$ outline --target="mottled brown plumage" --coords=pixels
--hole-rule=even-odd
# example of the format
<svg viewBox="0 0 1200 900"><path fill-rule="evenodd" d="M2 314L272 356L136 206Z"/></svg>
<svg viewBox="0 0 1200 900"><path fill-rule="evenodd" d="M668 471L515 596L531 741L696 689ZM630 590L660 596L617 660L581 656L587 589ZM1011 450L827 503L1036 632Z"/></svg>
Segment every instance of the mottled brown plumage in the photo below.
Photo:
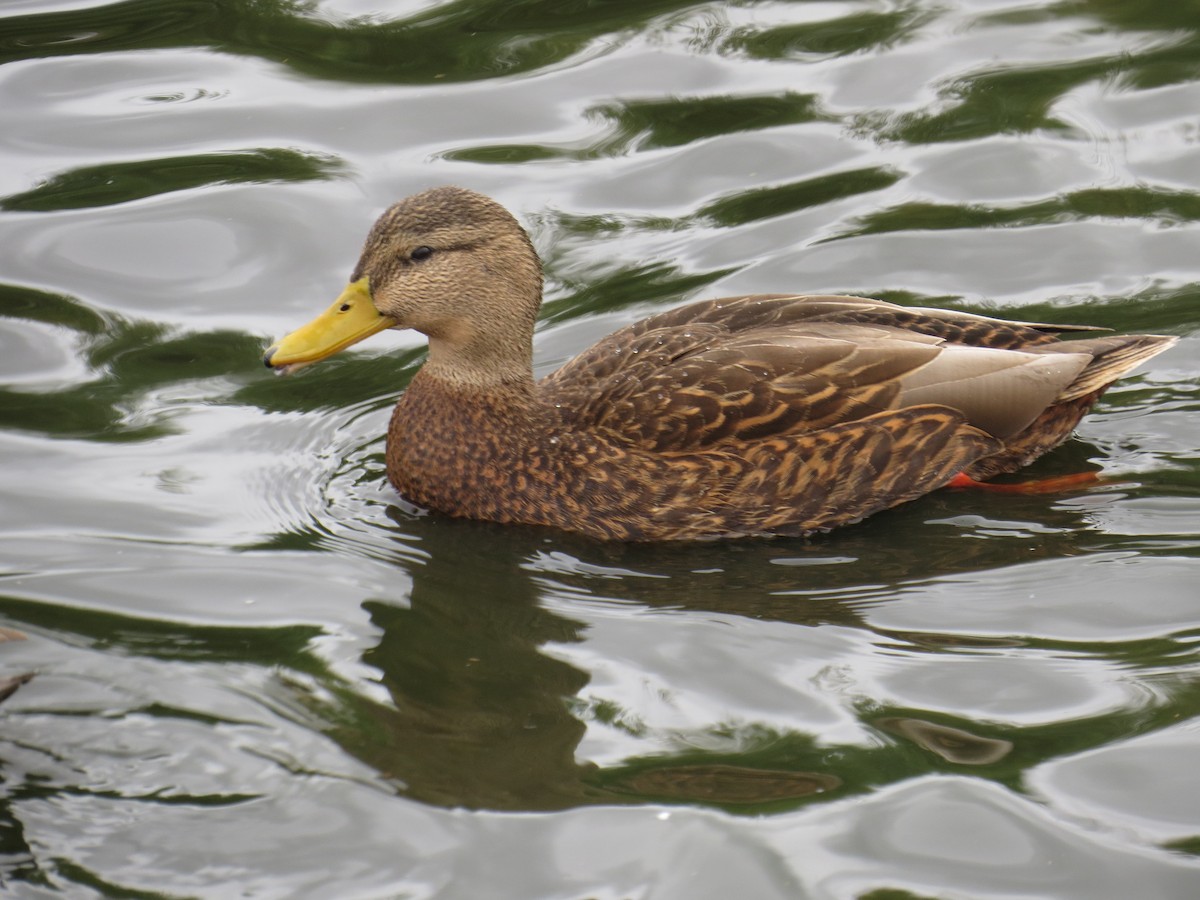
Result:
<svg viewBox="0 0 1200 900"><path fill-rule="evenodd" d="M447 515L559 527L605 539L654 540L811 533L851 522L942 487L960 471L981 478L1017 469L1063 441L1111 382L1171 344L1174 338L1138 335L1059 340L1055 333L1097 329L1010 322L946 310L906 308L860 297L759 295L698 302L653 316L610 335L538 383L531 376L532 337L542 290L541 265L524 231L500 205L466 189L438 188L397 203L374 226L348 289L325 315L268 350L267 365L286 371L315 361L385 327L415 328L430 337L430 357L397 403L388 432L387 471L395 487L410 500Z"/></svg>

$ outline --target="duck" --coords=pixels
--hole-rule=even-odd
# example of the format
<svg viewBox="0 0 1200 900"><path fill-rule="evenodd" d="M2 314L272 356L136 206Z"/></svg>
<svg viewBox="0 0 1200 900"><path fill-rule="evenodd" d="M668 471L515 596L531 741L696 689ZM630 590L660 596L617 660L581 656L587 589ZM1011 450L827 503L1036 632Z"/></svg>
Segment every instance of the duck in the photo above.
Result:
<svg viewBox="0 0 1200 900"><path fill-rule="evenodd" d="M1112 383L1177 340L1164 335L1069 335L1108 329L1012 321L948 309L908 307L864 297L823 294L755 294L690 302L622 327L538 381L533 375L533 338L543 294L543 267L528 234L502 204L466 188L444 186L423 191L392 205L374 222L347 286L323 314L267 348L263 362L278 374L292 373L387 329L415 329L428 339L428 355L394 406L385 440L387 478L406 500L445 516L559 529L607 541L669 541L807 535L844 526L944 487L1015 472L1068 439L1078 423Z"/></svg>

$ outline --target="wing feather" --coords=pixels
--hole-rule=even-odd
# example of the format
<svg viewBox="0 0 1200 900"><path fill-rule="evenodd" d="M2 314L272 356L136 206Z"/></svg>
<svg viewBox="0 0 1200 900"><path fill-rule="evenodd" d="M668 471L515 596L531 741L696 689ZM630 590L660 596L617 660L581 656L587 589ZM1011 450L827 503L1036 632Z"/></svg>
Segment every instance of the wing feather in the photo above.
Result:
<svg viewBox="0 0 1200 900"><path fill-rule="evenodd" d="M1013 322L947 310L908 308L868 298L819 295L753 295L706 301L665 311L614 332L539 383L544 399L558 408L567 427L594 429L644 449L665 452L717 448L775 436L810 433L886 411L917 405L944 405L964 413L969 423L1003 439L1030 425L1047 406L1092 391L1163 347L1130 345L1127 337L1060 342L1052 332L1080 330L1071 326Z"/></svg>

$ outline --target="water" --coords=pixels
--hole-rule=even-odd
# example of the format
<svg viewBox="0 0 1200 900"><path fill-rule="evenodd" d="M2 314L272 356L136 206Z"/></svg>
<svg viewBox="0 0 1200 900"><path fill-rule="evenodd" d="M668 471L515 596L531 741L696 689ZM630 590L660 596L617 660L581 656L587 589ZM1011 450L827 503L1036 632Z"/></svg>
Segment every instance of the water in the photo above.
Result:
<svg viewBox="0 0 1200 900"><path fill-rule="evenodd" d="M1200 897L1200 402L1200 6L1193 2L583 2L187 0L8 0L0 11L0 628L0 680L36 672L0 705L0 884L14 897L819 898L980 897ZM373 216L395 199L443 182L492 194L523 218L546 261L549 287L535 357L544 372L622 323L686 300L754 291L836 292L1181 336L1181 343L1109 393L1072 442L1036 467L1048 475L1100 466L1102 483L1074 494L1026 497L942 493L823 538L692 546L607 546L551 532L443 520L406 505L383 484L382 436L390 406L422 358L416 337L392 334L292 379L273 379L258 362L262 347L322 309L342 286Z"/></svg>

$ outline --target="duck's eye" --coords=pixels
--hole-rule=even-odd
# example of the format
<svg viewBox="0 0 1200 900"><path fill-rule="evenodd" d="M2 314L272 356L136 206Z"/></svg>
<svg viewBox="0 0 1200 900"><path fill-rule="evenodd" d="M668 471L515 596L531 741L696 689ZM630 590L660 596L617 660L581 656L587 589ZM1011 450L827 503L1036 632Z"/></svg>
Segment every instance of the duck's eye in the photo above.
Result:
<svg viewBox="0 0 1200 900"><path fill-rule="evenodd" d="M419 262L430 258L433 254L433 249L428 246L419 246L411 251L410 258L413 261Z"/></svg>

